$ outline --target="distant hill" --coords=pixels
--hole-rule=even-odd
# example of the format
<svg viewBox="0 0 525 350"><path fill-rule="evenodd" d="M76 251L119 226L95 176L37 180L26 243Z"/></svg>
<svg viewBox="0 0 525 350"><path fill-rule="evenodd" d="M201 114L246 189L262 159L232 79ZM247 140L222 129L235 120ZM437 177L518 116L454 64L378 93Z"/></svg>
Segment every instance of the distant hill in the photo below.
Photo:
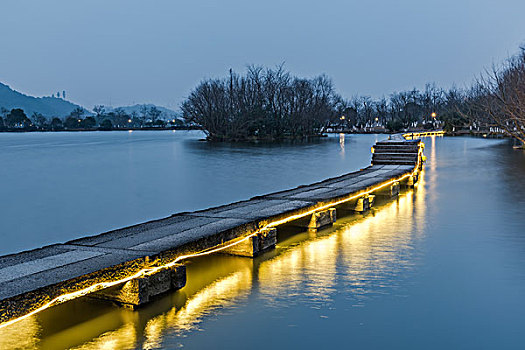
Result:
<svg viewBox="0 0 525 350"><path fill-rule="evenodd" d="M182 119L180 114L170 109L152 104L135 104L137 105L128 106L116 107L114 108L106 107L106 112L110 112L115 110L115 109L119 108L123 110L130 115L134 112L140 116L141 114L141 110L144 106L149 109L155 107L162 112L161 119L171 119L173 118Z"/></svg>
<svg viewBox="0 0 525 350"><path fill-rule="evenodd" d="M69 115L71 111L81 106L72 103L61 98L49 97L34 97L23 94L12 89L8 86L0 82L0 108L4 108L8 110L15 108L19 108L23 109L29 118L35 112L40 113L46 117L63 117Z"/></svg>
<svg viewBox="0 0 525 350"><path fill-rule="evenodd" d="M15 108L19 108L23 109L29 118L35 111L49 118L54 117L64 117L68 115L75 109L80 107L85 109L87 113L84 115L93 115L90 111L83 107L60 98L54 97L35 97L23 94L17 91L12 89L7 85L0 83L0 108L4 108L8 110ZM170 109L152 104L135 104L137 105L117 107L112 108L105 106L106 112L111 112L118 108L123 109L126 113L131 115L135 111L137 115L141 115L141 110L144 106L149 109L155 107L162 112L160 119L182 119L180 114Z"/></svg>

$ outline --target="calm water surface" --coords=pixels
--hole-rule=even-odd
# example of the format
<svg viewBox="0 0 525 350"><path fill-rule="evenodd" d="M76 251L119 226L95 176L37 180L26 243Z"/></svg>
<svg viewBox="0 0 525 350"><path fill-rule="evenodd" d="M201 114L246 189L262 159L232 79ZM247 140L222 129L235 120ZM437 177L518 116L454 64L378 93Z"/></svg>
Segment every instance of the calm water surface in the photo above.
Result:
<svg viewBox="0 0 525 350"><path fill-rule="evenodd" d="M201 132L171 131L131 132L33 133L20 134L0 133L0 197L3 203L0 212L1 255L94 234L156 218L165 217L177 212L196 210L240 200L267 193L317 181L368 166L370 162L370 147L379 136L373 135L341 138L337 136L314 143L264 146L210 144L200 141L204 136Z"/></svg>
<svg viewBox="0 0 525 350"><path fill-rule="evenodd" d="M19 347L51 349L58 348L96 349L213 348L284 348L522 349L525 318L525 152L513 150L503 141L468 138L429 138L425 140L428 160L422 179L416 189L403 191L397 199L381 202L367 215L354 215L338 219L334 227L312 234L280 229L277 249L253 260L219 255L189 261L187 287L135 312L85 298L62 305L0 331L0 348ZM18 235L32 227L78 227L68 219L84 226L84 232L135 222L132 215L123 215L128 210L147 218L230 201L331 176L368 165L371 147L378 135L335 137L316 144L279 146L212 146L196 141L198 134L161 134L125 135L117 134L61 135L54 145L27 137L25 146L16 147L15 135L2 140L2 160L10 162L11 170L2 169L2 179L9 178L17 186L2 184L2 197L13 203L2 207L2 232L19 228ZM48 241L33 233L30 240L18 243L15 235L4 234L12 243L4 251L72 237L72 230L65 229ZM43 215L38 210L50 205L54 207ZM20 163L36 171L19 173L23 167ZM44 185L54 177L58 177L51 188ZM12 150L7 157L4 151L9 144ZM86 217L103 223L90 223ZM40 225L29 222L40 218Z"/></svg>

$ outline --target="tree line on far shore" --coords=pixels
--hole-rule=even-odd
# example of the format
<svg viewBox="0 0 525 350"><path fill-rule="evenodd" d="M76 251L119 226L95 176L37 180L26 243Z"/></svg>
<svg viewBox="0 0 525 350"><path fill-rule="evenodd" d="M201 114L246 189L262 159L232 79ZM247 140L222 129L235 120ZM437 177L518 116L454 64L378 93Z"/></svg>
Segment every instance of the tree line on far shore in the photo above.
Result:
<svg viewBox="0 0 525 350"><path fill-rule="evenodd" d="M221 141L274 140L288 138L305 138L322 135L326 131L372 132L377 131L396 132L407 130L443 128L448 131L469 130L495 130L511 136L525 144L525 48L521 53L508 59L505 63L479 78L471 87L463 89L453 88L445 90L428 83L422 91L416 89L393 93L388 98L374 99L364 96L345 99L336 93L330 79L323 75L310 79L297 77L286 71L282 65L272 69L255 66L248 66L246 73L242 75L232 72L227 77L202 81L190 94L180 107L187 122L194 123L206 133L208 140Z"/></svg>
<svg viewBox="0 0 525 350"><path fill-rule="evenodd" d="M51 131L74 130L109 130L150 128L185 127L184 122L177 118L166 120L161 118L162 112L154 106L150 107L142 106L139 113L135 112L127 113L124 109L120 108L107 112L104 106L99 105L94 107L94 115L88 115L86 110L82 108L77 108L64 118L55 117L51 118L47 118L41 114L35 112L29 118L22 109L18 108L7 110L3 108L0 111L0 131Z"/></svg>
<svg viewBox="0 0 525 350"><path fill-rule="evenodd" d="M273 69L250 65L244 75L231 71L228 77L204 80L194 88L181 106L185 122L178 119L165 120L160 110L155 107L148 108L145 104L138 112L127 113L123 108L105 110L105 106L95 106L91 115L81 108L74 109L66 118L47 118L37 112L28 117L22 109L0 110L0 131L37 130L99 130L176 127L183 128L198 128L204 131L210 141L235 141L301 139L320 136L327 131L358 132L393 132L440 128L453 132L494 130L508 135L525 144L525 47L520 52L481 76L472 86L464 89L452 88L448 90L441 89L434 84L427 84L423 90L415 89L393 93L387 98L373 99L366 96L356 96L346 100L336 92L330 78L324 75L308 79L294 76L281 65Z"/></svg>

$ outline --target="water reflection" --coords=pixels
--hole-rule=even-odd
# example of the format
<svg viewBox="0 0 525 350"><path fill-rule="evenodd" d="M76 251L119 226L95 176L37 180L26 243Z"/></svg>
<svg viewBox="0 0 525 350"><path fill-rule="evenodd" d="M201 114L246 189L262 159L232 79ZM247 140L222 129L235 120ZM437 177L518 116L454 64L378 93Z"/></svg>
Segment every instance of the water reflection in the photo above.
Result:
<svg viewBox="0 0 525 350"><path fill-rule="evenodd" d="M255 294L271 307L286 307L298 302L304 302L315 309L332 302L337 293L341 293L356 306L363 305L371 296L392 291L398 287L399 275L411 269L417 261L416 244L422 236L425 223L425 181L423 176L417 189L404 191L397 199L380 202L373 211L365 215L355 215L339 219L334 227L314 234L302 233L280 240L276 250L253 260L223 255L209 256L192 260L187 265L188 285L181 290L166 296L154 303L135 312L88 299L77 300L46 311L15 326L0 330L0 348L27 348L122 349L143 348L150 349L163 347L167 337L171 346L182 345L182 340L193 332L201 330L200 326L204 320L209 321L233 312L244 303L251 294ZM280 237L288 237L285 230Z"/></svg>
<svg viewBox="0 0 525 350"><path fill-rule="evenodd" d="M0 349L18 349L16 348L27 349L34 348L39 341L38 335L40 327L35 317L25 319L20 322L14 324L8 328L0 329Z"/></svg>
<svg viewBox="0 0 525 350"><path fill-rule="evenodd" d="M103 334L99 337L91 341L79 346L70 348L77 350L106 349L130 349L134 347L136 343L137 336L136 329L132 323L127 323L122 327L114 331L108 332ZM62 344L55 344L59 346L55 347L59 349Z"/></svg>
<svg viewBox="0 0 525 350"><path fill-rule="evenodd" d="M284 299L290 299L291 295L302 295L305 301L315 308L331 300L334 293L344 293L358 304L368 295L376 293L387 287L393 287L397 283L396 274L412 267L415 263L414 246L417 240L422 237L425 223L424 182L416 190L408 190L396 200L381 205L368 215L351 217L340 220L332 229L321 232L312 239L303 233L304 241L299 243L297 236L279 245L280 253L274 258L260 263L259 271L260 290L268 304L282 307Z"/></svg>
<svg viewBox="0 0 525 350"><path fill-rule="evenodd" d="M525 150L517 149L511 149L506 142L497 146L494 150L495 153L497 150L497 155L493 156L494 160L499 163L501 178L502 181L509 184L509 186L504 187L506 194L510 195L516 203L516 205L522 205L525 201L525 191L522 185L525 172Z"/></svg>
<svg viewBox="0 0 525 350"><path fill-rule="evenodd" d="M161 347L164 332L167 330L181 336L190 331L198 329L198 325L205 315L209 315L218 309L231 308L242 299L247 297L251 289L252 281L252 269L243 269L243 270L233 273L212 283L188 298L186 304L179 309L176 306L166 313L157 316L148 321L145 328L144 333L145 338L143 347L148 349Z"/></svg>

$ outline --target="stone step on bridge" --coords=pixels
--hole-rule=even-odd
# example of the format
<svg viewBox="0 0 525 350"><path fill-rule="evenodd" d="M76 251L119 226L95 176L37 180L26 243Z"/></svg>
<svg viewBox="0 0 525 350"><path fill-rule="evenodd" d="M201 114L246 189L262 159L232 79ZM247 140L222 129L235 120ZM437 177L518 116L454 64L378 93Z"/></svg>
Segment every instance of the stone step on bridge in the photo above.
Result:
<svg viewBox="0 0 525 350"><path fill-rule="evenodd" d="M419 148L418 144L411 141L407 141L402 143L394 141L390 142L384 140L383 142L379 142L373 147L374 151L373 152L372 163L376 165L411 165L417 162L419 155Z"/></svg>
<svg viewBox="0 0 525 350"><path fill-rule="evenodd" d="M6 326L47 308L85 295L111 300L125 306L135 307L147 303L160 294L182 288L186 278L183 262L188 258L220 251L231 254L253 257L276 246L276 227L286 223L291 223L309 230L316 230L333 223L336 219L336 210L363 212L372 206L375 195L396 196L400 185L413 186L422 167L422 144L420 140L408 141L398 137L390 140L378 142L374 147L372 165L359 171L292 189L255 197L251 199L204 210L174 214L169 217L41 248L0 257L0 327Z"/></svg>

